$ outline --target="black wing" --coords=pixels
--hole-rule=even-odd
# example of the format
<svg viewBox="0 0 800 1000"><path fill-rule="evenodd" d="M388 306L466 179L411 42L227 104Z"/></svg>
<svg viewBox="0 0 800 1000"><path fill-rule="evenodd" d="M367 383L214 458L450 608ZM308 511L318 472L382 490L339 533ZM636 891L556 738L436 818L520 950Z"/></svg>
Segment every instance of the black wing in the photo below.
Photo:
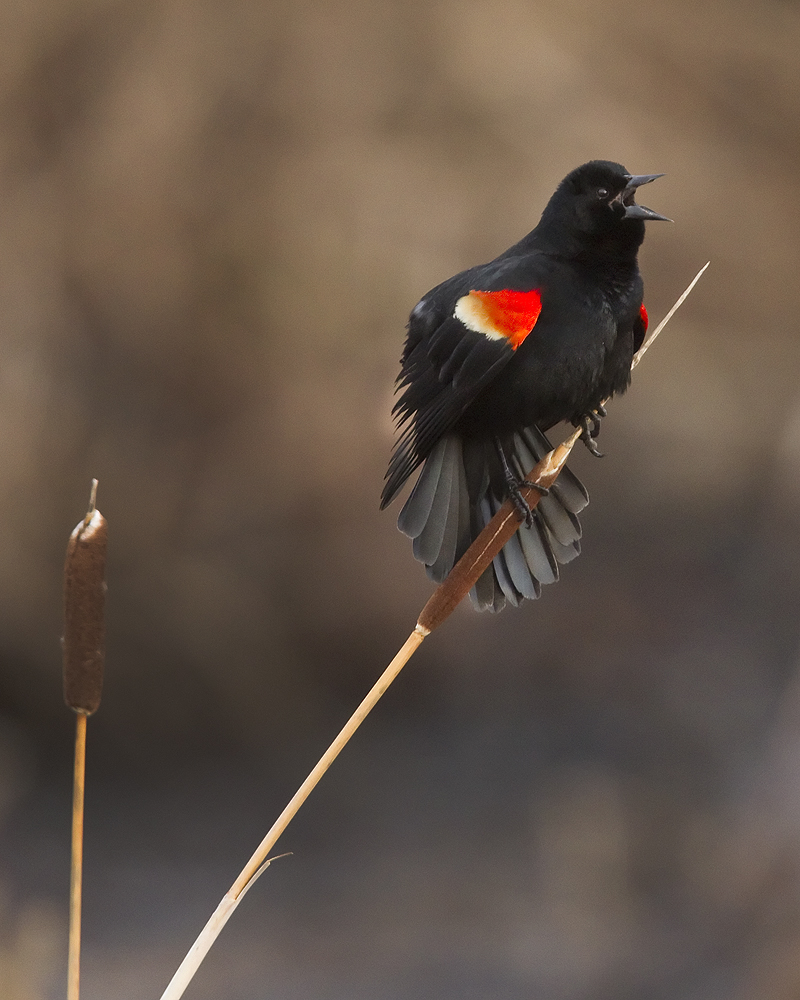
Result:
<svg viewBox="0 0 800 1000"><path fill-rule="evenodd" d="M457 303L474 289L489 293L507 289L526 292L539 283L532 280L535 272L541 277L542 261L538 254L529 254L511 259L504 255L490 263L464 271L433 289L422 299L411 313L397 386L402 392L393 409L400 433L387 473L381 503L382 508L390 503L410 475L427 457L440 439L455 424L481 391L494 379L514 355L514 348L506 337L471 329L454 314Z"/></svg>
<svg viewBox="0 0 800 1000"><path fill-rule="evenodd" d="M431 295L422 300L411 314L397 385L402 392L393 409L400 433L387 473L380 508L389 504L411 474L425 459L439 440L457 421L477 395L513 357L514 349L504 339L493 339L467 328L454 314L454 305L459 296L451 293L446 296L436 289ZM468 292L470 272L466 272L459 284L462 294Z"/></svg>

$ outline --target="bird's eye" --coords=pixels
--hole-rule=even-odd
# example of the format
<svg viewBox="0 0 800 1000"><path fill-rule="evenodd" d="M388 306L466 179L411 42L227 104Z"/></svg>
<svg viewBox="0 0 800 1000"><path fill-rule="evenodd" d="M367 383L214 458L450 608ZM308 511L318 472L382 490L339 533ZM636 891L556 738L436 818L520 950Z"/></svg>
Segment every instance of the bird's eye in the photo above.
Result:
<svg viewBox="0 0 800 1000"><path fill-rule="evenodd" d="M603 187L597 188L597 195L598 199L603 199L607 197L609 193L607 189Z"/></svg>

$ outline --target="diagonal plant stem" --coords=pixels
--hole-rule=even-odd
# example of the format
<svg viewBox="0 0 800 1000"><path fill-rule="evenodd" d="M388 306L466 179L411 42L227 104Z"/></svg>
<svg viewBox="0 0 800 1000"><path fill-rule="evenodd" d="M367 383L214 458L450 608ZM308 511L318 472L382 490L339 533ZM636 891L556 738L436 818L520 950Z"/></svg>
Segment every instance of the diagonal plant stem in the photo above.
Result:
<svg viewBox="0 0 800 1000"><path fill-rule="evenodd" d="M519 515L510 500L506 501L492 520L479 535L426 605L409 637L291 799L260 844L228 892L224 896L184 959L160 1000L178 1000L210 948L255 877L260 873L264 860L310 793L427 635L447 618L504 544L520 527ZM542 459L527 479L548 489L558 476L574 444L582 432L579 428L568 440ZM520 490L532 509L538 504L542 494L529 486Z"/></svg>
<svg viewBox="0 0 800 1000"><path fill-rule="evenodd" d="M269 863L265 860L277 841L310 793L425 638L449 616L522 523L518 511L508 499L477 537L447 577L439 586L421 612L414 629L403 645L281 813L216 909L185 957L160 999L178 1000L246 891ZM525 480L548 489L556 480L583 431L579 427L562 443L541 459ZM633 368L686 298L709 264L705 264L632 361ZM543 494L536 488L522 486L521 492L531 509L535 508Z"/></svg>
<svg viewBox="0 0 800 1000"><path fill-rule="evenodd" d="M710 265L710 260L700 269L694 278L681 295L676 301L663 319L654 330L646 339L633 358L631 366L632 371L638 365L644 355L691 292L703 274Z"/></svg>

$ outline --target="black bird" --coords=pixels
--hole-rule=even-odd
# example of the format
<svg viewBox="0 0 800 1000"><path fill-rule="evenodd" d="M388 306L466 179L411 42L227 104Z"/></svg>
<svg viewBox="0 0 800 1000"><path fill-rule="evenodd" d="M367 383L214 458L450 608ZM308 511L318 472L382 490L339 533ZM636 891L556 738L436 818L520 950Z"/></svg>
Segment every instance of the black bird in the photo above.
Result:
<svg viewBox="0 0 800 1000"><path fill-rule="evenodd" d="M491 262L465 270L429 291L412 310L397 385L402 392L394 407L400 435L388 469L381 508L393 500L409 476L424 462L424 467L398 518L398 528L413 539L414 556L426 565L429 576L439 583L509 495L525 521L469 594L476 608L495 610L540 595L541 585L558 579L558 567L579 554L581 529L576 515L589 503L586 489L567 469L532 512L518 490L530 468L552 447L544 433L562 420L584 428L584 441L595 454L603 400L628 388L632 356L642 343L648 326L637 254L645 234L645 221L666 218L634 201L637 188L663 175L631 175L621 164L597 160L576 168L557 187L534 230Z"/></svg>

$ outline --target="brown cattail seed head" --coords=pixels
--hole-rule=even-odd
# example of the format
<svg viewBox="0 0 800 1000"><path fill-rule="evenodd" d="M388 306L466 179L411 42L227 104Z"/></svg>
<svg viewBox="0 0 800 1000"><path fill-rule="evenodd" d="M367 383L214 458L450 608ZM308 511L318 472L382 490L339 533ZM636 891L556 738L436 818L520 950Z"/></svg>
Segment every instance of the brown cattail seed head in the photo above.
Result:
<svg viewBox="0 0 800 1000"><path fill-rule="evenodd" d="M107 539L107 523L98 510L92 509L71 534L67 550L64 575L64 601L63 674L65 702L75 711L88 715L96 711L99 706L102 690L105 648L104 610L105 602L105 570Z"/></svg>

